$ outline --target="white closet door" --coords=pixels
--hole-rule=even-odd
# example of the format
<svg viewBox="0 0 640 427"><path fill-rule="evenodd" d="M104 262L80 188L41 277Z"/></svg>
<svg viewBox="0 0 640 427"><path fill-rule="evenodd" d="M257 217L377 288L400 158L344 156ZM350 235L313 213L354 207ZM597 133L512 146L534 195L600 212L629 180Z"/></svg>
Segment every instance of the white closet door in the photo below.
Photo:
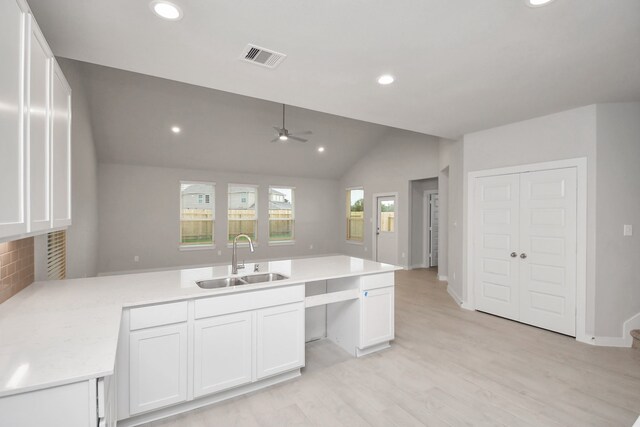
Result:
<svg viewBox="0 0 640 427"><path fill-rule="evenodd" d="M518 275L519 259L517 255L519 240L519 174L478 178L476 182L475 199L475 214L474 259L476 309L515 320L519 320L519 292Z"/></svg>
<svg viewBox="0 0 640 427"><path fill-rule="evenodd" d="M438 194L433 194L429 195L430 211L429 217L430 221L429 227L430 233L430 239L429 246L430 252L429 267L438 266L438 258L439 252L438 248L439 240L438 242L439 234L439 198Z"/></svg>
<svg viewBox="0 0 640 427"><path fill-rule="evenodd" d="M521 174L520 257L520 321L569 335L575 336L576 275L576 232L577 198L576 168L563 169L533 172Z"/></svg>

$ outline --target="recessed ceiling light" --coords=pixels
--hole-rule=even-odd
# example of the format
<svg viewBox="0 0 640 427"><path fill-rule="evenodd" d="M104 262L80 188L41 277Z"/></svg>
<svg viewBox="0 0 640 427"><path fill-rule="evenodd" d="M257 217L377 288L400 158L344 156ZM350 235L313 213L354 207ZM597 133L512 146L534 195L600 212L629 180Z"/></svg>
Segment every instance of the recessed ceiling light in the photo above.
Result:
<svg viewBox="0 0 640 427"><path fill-rule="evenodd" d="M531 7L538 7L546 5L552 2L554 0L526 0L528 5Z"/></svg>
<svg viewBox="0 0 640 427"><path fill-rule="evenodd" d="M173 126L172 128L171 126L171 131L176 134L180 133L181 132L181 128L177 126Z"/></svg>
<svg viewBox="0 0 640 427"><path fill-rule="evenodd" d="M379 84L384 85L388 85L394 82L395 78L391 75L386 74L381 76L377 78L377 80Z"/></svg>
<svg viewBox="0 0 640 427"><path fill-rule="evenodd" d="M153 0L150 4L152 10L160 17L167 20L175 21L180 20L183 16L182 10L175 4L171 2L162 0Z"/></svg>
<svg viewBox="0 0 640 427"><path fill-rule="evenodd" d="M317 149L317 151L321 153L325 151L325 147L321 146L320 145Z"/></svg>
<svg viewBox="0 0 640 427"><path fill-rule="evenodd" d="M288 139L287 135L283 135L285 134L281 135L280 134L279 139L282 141L287 141Z"/></svg>

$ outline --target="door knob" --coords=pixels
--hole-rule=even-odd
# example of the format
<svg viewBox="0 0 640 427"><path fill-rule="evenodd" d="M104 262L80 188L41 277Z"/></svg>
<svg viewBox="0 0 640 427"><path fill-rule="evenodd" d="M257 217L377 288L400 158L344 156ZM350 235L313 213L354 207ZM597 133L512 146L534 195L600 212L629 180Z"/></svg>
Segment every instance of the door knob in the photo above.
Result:
<svg viewBox="0 0 640 427"><path fill-rule="evenodd" d="M509 255L513 258L517 257L517 253L515 252L513 252Z"/></svg>
<svg viewBox="0 0 640 427"><path fill-rule="evenodd" d="M520 258L525 259L527 258L527 254L526 253L522 253L520 256Z"/></svg>

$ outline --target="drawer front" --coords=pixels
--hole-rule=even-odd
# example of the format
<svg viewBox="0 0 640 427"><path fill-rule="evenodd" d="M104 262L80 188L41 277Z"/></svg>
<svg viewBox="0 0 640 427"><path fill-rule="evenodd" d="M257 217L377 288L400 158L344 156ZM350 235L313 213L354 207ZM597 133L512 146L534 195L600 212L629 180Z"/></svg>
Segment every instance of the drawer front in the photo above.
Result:
<svg viewBox="0 0 640 427"><path fill-rule="evenodd" d="M361 290L367 290L376 289L385 287L394 286L394 272L378 274L363 276L361 278Z"/></svg>
<svg viewBox="0 0 640 427"><path fill-rule="evenodd" d="M130 331L141 329L177 323L186 322L188 314L187 301L181 301L181 302L161 304L137 308L130 309Z"/></svg>
<svg viewBox="0 0 640 427"><path fill-rule="evenodd" d="M196 319L209 317L251 310L272 306L304 301L305 295L304 283L299 285L289 286L273 289L228 295L223 295L215 297L199 299L195 301L195 315Z"/></svg>

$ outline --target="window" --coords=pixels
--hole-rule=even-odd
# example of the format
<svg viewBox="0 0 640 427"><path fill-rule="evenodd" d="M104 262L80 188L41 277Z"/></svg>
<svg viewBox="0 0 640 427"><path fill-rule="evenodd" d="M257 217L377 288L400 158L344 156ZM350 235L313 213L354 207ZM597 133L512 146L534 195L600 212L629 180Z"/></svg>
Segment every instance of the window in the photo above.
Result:
<svg viewBox="0 0 640 427"><path fill-rule="evenodd" d="M50 280L62 280L66 278L66 231L64 230L48 233L47 238L47 278Z"/></svg>
<svg viewBox="0 0 640 427"><path fill-rule="evenodd" d="M212 246L214 242L214 204L215 184L203 182L189 182L181 181L180 210L180 246L185 247Z"/></svg>
<svg viewBox="0 0 640 427"><path fill-rule="evenodd" d="M347 189L346 194L347 233L345 234L348 241L362 242L364 238L364 190L361 188L354 188L352 189Z"/></svg>
<svg viewBox="0 0 640 427"><path fill-rule="evenodd" d="M273 242L294 241L294 189L285 187L269 187L269 241Z"/></svg>
<svg viewBox="0 0 640 427"><path fill-rule="evenodd" d="M230 184L228 187L228 241L232 242L235 237L239 234L247 234L254 242L257 241L257 223L258 219L257 208L257 186L247 185L238 185Z"/></svg>

